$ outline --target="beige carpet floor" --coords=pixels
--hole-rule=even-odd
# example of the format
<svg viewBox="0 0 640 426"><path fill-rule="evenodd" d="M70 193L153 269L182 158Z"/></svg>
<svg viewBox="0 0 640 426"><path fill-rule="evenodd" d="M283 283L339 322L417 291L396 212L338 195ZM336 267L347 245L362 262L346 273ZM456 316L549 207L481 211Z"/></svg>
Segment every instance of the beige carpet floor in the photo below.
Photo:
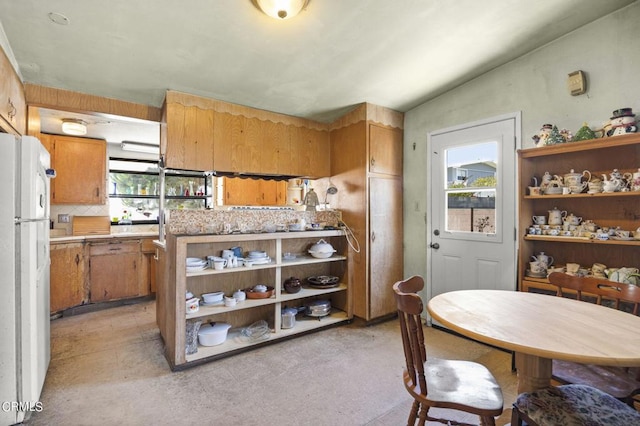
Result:
<svg viewBox="0 0 640 426"><path fill-rule="evenodd" d="M26 423L32 425L167 425L191 424L212 425L359 425L380 426L405 424L412 401L404 389L401 377L404 360L397 319L368 327L358 322L325 330L177 372L171 372L163 354L163 344L156 326L154 301L56 319L51 326L52 358L41 398L44 410L31 416ZM433 328L425 327L428 355L432 357L473 360L484 364L493 372L502 387L505 401L505 410L497 425L509 424L511 403L516 397L516 374L511 372L511 354ZM437 414L478 424L476 417L438 409Z"/></svg>

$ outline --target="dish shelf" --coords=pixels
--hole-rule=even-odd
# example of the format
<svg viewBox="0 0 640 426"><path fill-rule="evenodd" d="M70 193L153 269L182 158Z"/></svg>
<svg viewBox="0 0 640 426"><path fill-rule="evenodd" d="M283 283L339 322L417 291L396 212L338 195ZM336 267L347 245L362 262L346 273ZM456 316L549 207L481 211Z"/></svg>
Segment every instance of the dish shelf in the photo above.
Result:
<svg viewBox="0 0 640 426"><path fill-rule="evenodd" d="M200 360L215 359L252 348L261 346L286 338L307 333L341 323L350 320L350 316L346 312L333 308L331 314L321 318L305 317L300 314L296 315L296 323L294 327L289 329L282 329L277 332L271 331L268 338L263 340L251 341L240 333L243 327L230 329L226 341L220 345L207 347L198 345L198 351L194 354L186 355L186 363Z"/></svg>
<svg viewBox="0 0 640 426"><path fill-rule="evenodd" d="M555 242L570 243L593 244L617 245L640 246L640 240L623 240L611 238L607 240L592 239L588 237L559 236L548 236L526 235L523 240L536 241L542 241Z"/></svg>
<svg viewBox="0 0 640 426"><path fill-rule="evenodd" d="M168 235L166 246L166 264L163 270L167 274L156 294L158 305L157 313L159 328L165 344L165 355L172 369L178 369L226 356L287 337L321 329L342 322L350 321L353 317L347 252L349 247L343 230L327 230L323 231L273 233L266 234L194 235ZM223 250L240 246L244 252L254 250L266 251L271 258L271 264L244 266L219 270L207 268L200 271L186 272L186 258L191 257L205 258ZM198 312L187 314L184 299L187 289L197 296L214 291L223 291L227 297L239 289L253 288L258 282L274 288L274 296L263 299L248 299L233 306L215 305L200 305ZM198 352L190 355L185 354L187 322L199 321L205 322L218 321L225 322L233 326L225 343L212 347L198 346ZM321 318L307 318L299 314L293 329L282 329L281 311L285 306L303 305L306 300L331 299L332 314ZM289 276L309 277L320 275L339 276L340 284L330 288L314 288L305 283L299 293L289 294L284 291L283 281ZM272 331L268 340L252 342L233 332L260 320L266 321ZM306 254L307 248L318 242L321 237L333 246L336 251L330 258L315 258ZM289 260L283 259L285 253L295 253L297 258Z"/></svg>

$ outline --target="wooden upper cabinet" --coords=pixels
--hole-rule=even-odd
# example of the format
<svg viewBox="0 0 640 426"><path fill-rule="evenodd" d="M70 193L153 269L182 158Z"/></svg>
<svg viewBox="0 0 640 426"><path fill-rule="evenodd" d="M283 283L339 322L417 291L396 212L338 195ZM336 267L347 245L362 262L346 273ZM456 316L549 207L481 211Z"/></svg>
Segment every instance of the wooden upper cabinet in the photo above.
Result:
<svg viewBox="0 0 640 426"><path fill-rule="evenodd" d="M102 205L106 203L106 141L102 140L55 135L42 136L43 145L50 150L52 167L56 170L56 178L51 180L51 204L85 204Z"/></svg>
<svg viewBox="0 0 640 426"><path fill-rule="evenodd" d="M290 143L291 163L290 173L283 173L285 174L315 178L328 177L330 174L330 153L329 132L303 127L290 127Z"/></svg>
<svg viewBox="0 0 640 426"><path fill-rule="evenodd" d="M16 133L22 135L26 134L26 119L27 115L26 106L26 102L23 85L13 67L1 48L0 49L0 127L4 128L7 132Z"/></svg>
<svg viewBox="0 0 640 426"><path fill-rule="evenodd" d="M214 122L214 170L225 172L247 172L247 169L251 162L251 152L245 147L247 119L244 116L227 113L215 113Z"/></svg>
<svg viewBox="0 0 640 426"><path fill-rule="evenodd" d="M213 170L214 166L214 114L212 110L204 109L194 106L185 106L179 103L167 103L166 108L166 133L165 166L174 169L205 171Z"/></svg>
<svg viewBox="0 0 640 426"><path fill-rule="evenodd" d="M369 147L369 172L400 176L402 175L403 159L403 134L401 129L393 128L389 128L374 124L369 124L369 138L370 142Z"/></svg>
<svg viewBox="0 0 640 426"><path fill-rule="evenodd" d="M290 146L290 127L282 123L275 123L271 121L264 121L262 124L262 137L261 148L260 173L267 174L280 174L287 175L290 168L291 159Z"/></svg>

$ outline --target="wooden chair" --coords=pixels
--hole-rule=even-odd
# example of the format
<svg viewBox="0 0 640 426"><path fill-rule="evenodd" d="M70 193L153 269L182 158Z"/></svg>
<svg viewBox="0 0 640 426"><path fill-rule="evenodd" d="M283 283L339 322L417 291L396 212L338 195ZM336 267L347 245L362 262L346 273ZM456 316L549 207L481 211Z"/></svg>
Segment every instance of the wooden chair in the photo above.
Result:
<svg viewBox="0 0 640 426"><path fill-rule="evenodd" d="M552 377L562 384L579 384L591 386L615 397L633 407L633 397L640 392L640 368L629 368L583 364L559 360L553 360ZM616 309L626 308L632 315L637 315L640 303L640 288L634 285L614 282L603 279L591 277L579 277L557 272L553 272L548 278L551 284L557 286L557 296L563 297L563 290L574 290L578 301L593 301L598 304L609 306ZM615 323L610 326L615 327Z"/></svg>
<svg viewBox="0 0 640 426"><path fill-rule="evenodd" d="M436 407L457 410L478 415L482 425L495 425L495 416L499 416L503 410L503 397L500 387L489 370L479 363L455 360L427 359L424 340L421 315L424 311L422 300L416 293L424 288L423 279L417 275L406 280L397 282L393 285L397 306L406 363L403 375L405 387L414 399L407 425L414 425L419 415L419 425L424 425L427 420L450 424L459 424L455 422L429 416L428 412L431 407Z"/></svg>

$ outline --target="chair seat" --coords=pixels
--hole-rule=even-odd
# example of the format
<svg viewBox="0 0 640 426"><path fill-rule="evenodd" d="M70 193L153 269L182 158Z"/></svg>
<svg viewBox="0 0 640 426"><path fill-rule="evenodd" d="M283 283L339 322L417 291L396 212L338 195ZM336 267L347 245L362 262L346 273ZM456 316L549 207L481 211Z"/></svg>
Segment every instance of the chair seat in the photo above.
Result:
<svg viewBox="0 0 640 426"><path fill-rule="evenodd" d="M519 395L514 405L515 408L528 417L539 426L636 426L640 425L640 413L612 396L590 386L572 384L546 388L536 391Z"/></svg>
<svg viewBox="0 0 640 426"><path fill-rule="evenodd" d="M462 410L473 414L500 416L503 410L503 397L500 387L489 370L479 363L457 360L429 359L425 364L425 377L427 384L427 397L420 393L420 389L415 388L405 370L404 379L405 386L415 399L419 400L427 406Z"/></svg>
<svg viewBox="0 0 640 426"><path fill-rule="evenodd" d="M561 383L570 384L580 384L595 387L619 399L624 400L635 393L640 387L640 382L624 368L594 365L582 364L558 360L553 360L553 378Z"/></svg>

